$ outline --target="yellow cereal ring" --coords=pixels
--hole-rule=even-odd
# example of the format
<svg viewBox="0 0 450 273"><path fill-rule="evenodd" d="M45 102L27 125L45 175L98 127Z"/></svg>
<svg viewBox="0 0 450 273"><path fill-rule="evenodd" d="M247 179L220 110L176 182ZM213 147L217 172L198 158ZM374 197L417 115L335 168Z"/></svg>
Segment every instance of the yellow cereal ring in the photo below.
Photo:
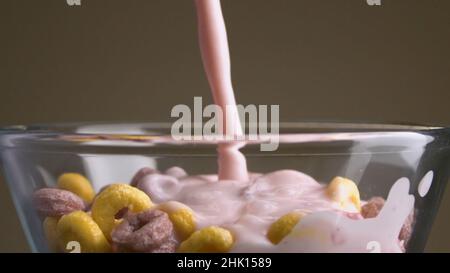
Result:
<svg viewBox="0 0 450 273"><path fill-rule="evenodd" d="M173 201L168 202L157 205L157 209L161 210L165 212L169 215L169 218L174 226L177 235L181 241L185 240L187 238L195 231L196 227L194 212L187 206L179 202Z"/></svg>
<svg viewBox="0 0 450 273"><path fill-rule="evenodd" d="M60 189L68 190L82 198L85 202L90 203L94 199L95 193L93 188L90 182L87 178L80 174L76 173L66 173L61 175L58 179L57 184Z"/></svg>
<svg viewBox="0 0 450 273"><path fill-rule="evenodd" d="M281 217L273 223L271 225L269 228L267 235L268 239L274 244L278 244L281 240L291 232L294 227L300 220L304 215L303 213L297 212L291 212Z"/></svg>
<svg viewBox="0 0 450 273"><path fill-rule="evenodd" d="M341 177L335 177L330 183L327 188L327 194L331 199L339 204L341 208L345 209L349 207L349 206L353 206L356 210L361 211L360 196L359 191L357 186L352 180Z"/></svg>
<svg viewBox="0 0 450 273"><path fill-rule="evenodd" d="M85 212L81 211L76 211L69 214L62 216L57 225L57 234L59 239L60 247L65 250L69 242L74 241L79 243L80 251L84 253L105 252L110 252L111 248L102 231L92 218Z"/></svg>
<svg viewBox="0 0 450 273"><path fill-rule="evenodd" d="M60 251L59 245L57 232L57 228L58 218L54 217L46 217L44 220L43 224L43 228L46 239L47 239L48 245L51 251L58 252Z"/></svg>
<svg viewBox="0 0 450 273"><path fill-rule="evenodd" d="M115 215L122 209L126 207L133 212L139 212L151 208L153 205L149 197L142 191L127 184L112 184L105 189L96 197L92 206L92 217L99 226L107 238L110 239L112 230L120 223L120 220L115 219Z"/></svg>
<svg viewBox="0 0 450 273"><path fill-rule="evenodd" d="M204 253L223 253L228 252L231 248L233 244L233 238L232 234L228 230L215 226L211 226L202 229L195 232L186 240L182 242L177 252Z"/></svg>

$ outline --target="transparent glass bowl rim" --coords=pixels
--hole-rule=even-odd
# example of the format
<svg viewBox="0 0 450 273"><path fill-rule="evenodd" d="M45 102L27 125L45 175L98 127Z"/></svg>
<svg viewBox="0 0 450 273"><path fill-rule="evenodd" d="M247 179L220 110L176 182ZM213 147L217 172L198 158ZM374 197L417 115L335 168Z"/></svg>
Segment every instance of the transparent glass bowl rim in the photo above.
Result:
<svg viewBox="0 0 450 273"><path fill-rule="evenodd" d="M71 147L80 147L80 144L88 144L91 148L120 147L129 148L164 145L188 146L193 144L197 147L201 145L216 145L218 141L193 140L189 141L174 141L171 137L171 127L173 123L163 122L78 122L76 123L62 123L26 125L19 125L0 127L0 148L28 148L32 146L58 146L60 150ZM450 127L446 127L399 123L336 122L280 122L279 127L279 144L303 143L322 142L338 140L343 141L363 141L367 138L389 139L393 137L408 139L421 135L428 135L448 140L443 142L450 146ZM290 138L286 136L294 136L297 138ZM272 125L268 124L269 130ZM251 144L260 142L256 141Z"/></svg>

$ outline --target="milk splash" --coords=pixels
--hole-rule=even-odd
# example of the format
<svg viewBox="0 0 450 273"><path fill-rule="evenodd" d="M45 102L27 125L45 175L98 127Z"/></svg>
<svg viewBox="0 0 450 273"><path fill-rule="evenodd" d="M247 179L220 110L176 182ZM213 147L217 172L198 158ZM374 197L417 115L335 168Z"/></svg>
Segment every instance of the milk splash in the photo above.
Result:
<svg viewBox="0 0 450 273"><path fill-rule="evenodd" d="M414 196L409 194L410 181L406 178L401 178L392 186L385 204L379 215L375 218L355 220L332 212L325 212L313 214L306 216L282 242L277 247L277 251L284 252L367 252L368 245L371 244L381 252L403 252L402 246L398 241L398 236L403 225L414 207ZM314 236L306 236L311 229L314 229Z"/></svg>
<svg viewBox="0 0 450 273"><path fill-rule="evenodd" d="M231 180L226 183L219 182L215 175L184 176L176 178L167 174L153 174L145 177L142 183L152 186L144 190L157 202L171 202L176 201L190 207L194 212L198 229L213 225L225 227L233 233L236 242L230 252L397 252L405 252L404 241L399 240L400 231L414 209L415 198L410 193L410 181L406 178L401 178L395 182L391 188L386 201L380 213L375 218L362 218L356 208L337 209L334 203L326 195L326 185L319 183L310 176L294 170L281 170L266 174L251 174L248 182ZM292 211L304 213L305 215L289 234L276 246L267 239L267 232L271 224L280 217Z"/></svg>

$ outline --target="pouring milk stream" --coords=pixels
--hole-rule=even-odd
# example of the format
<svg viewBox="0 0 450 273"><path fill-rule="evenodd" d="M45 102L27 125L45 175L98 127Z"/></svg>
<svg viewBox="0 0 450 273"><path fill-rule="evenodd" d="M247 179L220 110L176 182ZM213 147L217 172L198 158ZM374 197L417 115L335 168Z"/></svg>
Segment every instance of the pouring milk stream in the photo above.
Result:
<svg viewBox="0 0 450 273"><path fill-rule="evenodd" d="M215 104L222 108L222 112L225 113L220 121L225 135L235 136L243 133L241 127L234 94L231 78L230 59L226 30L219 0L195 0L197 10L199 39L201 53L205 70L212 92ZM245 156L239 150L242 144L226 142L218 145L218 161L219 169L218 174L220 180L229 180L248 181L248 175Z"/></svg>

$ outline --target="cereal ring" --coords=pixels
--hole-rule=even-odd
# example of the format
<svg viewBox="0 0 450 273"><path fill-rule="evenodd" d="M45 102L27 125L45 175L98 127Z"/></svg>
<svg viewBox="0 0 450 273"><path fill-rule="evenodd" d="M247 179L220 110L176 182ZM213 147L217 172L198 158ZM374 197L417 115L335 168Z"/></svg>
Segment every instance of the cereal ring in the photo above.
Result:
<svg viewBox="0 0 450 273"><path fill-rule="evenodd" d="M182 241L186 239L195 231L196 227L196 223L194 213L191 208L179 202L173 201L168 202L157 205L157 209L161 210L167 213L170 219L174 226L178 238Z"/></svg>
<svg viewBox="0 0 450 273"><path fill-rule="evenodd" d="M93 198L94 198L95 194L94 190L90 182L87 178L80 174L76 173L66 173L61 175L58 179L57 184L60 189L67 190L74 193L83 199L84 201L88 203L92 202Z"/></svg>
<svg viewBox="0 0 450 273"><path fill-rule="evenodd" d="M294 227L300 220L304 215L303 213L297 212L291 212L281 217L273 223L271 225L268 230L267 237L273 244L277 244L286 236L291 232Z"/></svg>
<svg viewBox="0 0 450 273"><path fill-rule="evenodd" d="M92 208L92 217L104 233L107 238L111 239L111 231L119 224L121 220L117 220L115 217L118 212L127 206L131 212L139 212L151 208L153 205L149 197L143 192L138 189L126 184L112 184L101 192L95 199Z"/></svg>
<svg viewBox="0 0 450 273"><path fill-rule="evenodd" d="M211 226L202 229L195 232L186 240L182 242L178 250L179 252L206 253L223 253L228 252L231 248L233 244L233 237L231 233L226 229L215 226Z"/></svg>
<svg viewBox="0 0 450 273"><path fill-rule="evenodd" d="M136 172L136 173L133 177L130 183L131 186L137 187L138 184L141 179L147 175L151 174L158 173L158 171L149 167L144 167L142 168Z"/></svg>
<svg viewBox="0 0 450 273"><path fill-rule="evenodd" d="M149 253L160 252L175 252L177 243L174 237L173 225L169 219L168 214L160 210L150 209L137 213L128 213L120 224L112 231L111 236L114 247L118 252L144 252Z"/></svg>
<svg viewBox="0 0 450 273"><path fill-rule="evenodd" d="M33 193L33 202L36 209L40 215L45 216L55 217L59 217L74 211L81 210L85 210L85 204L82 199L73 193L69 191L59 189L47 188L43 188Z"/></svg>
<svg viewBox="0 0 450 273"><path fill-rule="evenodd" d="M178 241L175 240L175 238L172 238L166 242L162 245L156 249L152 250L152 253L174 253L176 250L177 244L178 246Z"/></svg>
<svg viewBox="0 0 450 273"><path fill-rule="evenodd" d="M80 245L80 249L82 253L101 252L110 252L111 248L102 231L92 218L85 212L81 211L76 211L62 217L58 222L56 229L59 240L60 246L62 249L66 249L67 244L72 241L78 242Z"/></svg>
<svg viewBox="0 0 450 273"><path fill-rule="evenodd" d="M45 236L47 240L50 251L59 252L59 249L60 251L57 233L57 228L58 218L54 217L46 217L44 220L43 224L43 228Z"/></svg>
<svg viewBox="0 0 450 273"><path fill-rule="evenodd" d="M355 183L351 180L341 177L335 177L328 186L327 191L328 196L334 201L338 203L342 209L354 208L358 211L361 211L360 196L359 191Z"/></svg>
<svg viewBox="0 0 450 273"><path fill-rule="evenodd" d="M385 200L381 197L372 197L367 203L362 206L361 211L361 215L365 218L375 218L379 213L383 207L385 202Z"/></svg>

